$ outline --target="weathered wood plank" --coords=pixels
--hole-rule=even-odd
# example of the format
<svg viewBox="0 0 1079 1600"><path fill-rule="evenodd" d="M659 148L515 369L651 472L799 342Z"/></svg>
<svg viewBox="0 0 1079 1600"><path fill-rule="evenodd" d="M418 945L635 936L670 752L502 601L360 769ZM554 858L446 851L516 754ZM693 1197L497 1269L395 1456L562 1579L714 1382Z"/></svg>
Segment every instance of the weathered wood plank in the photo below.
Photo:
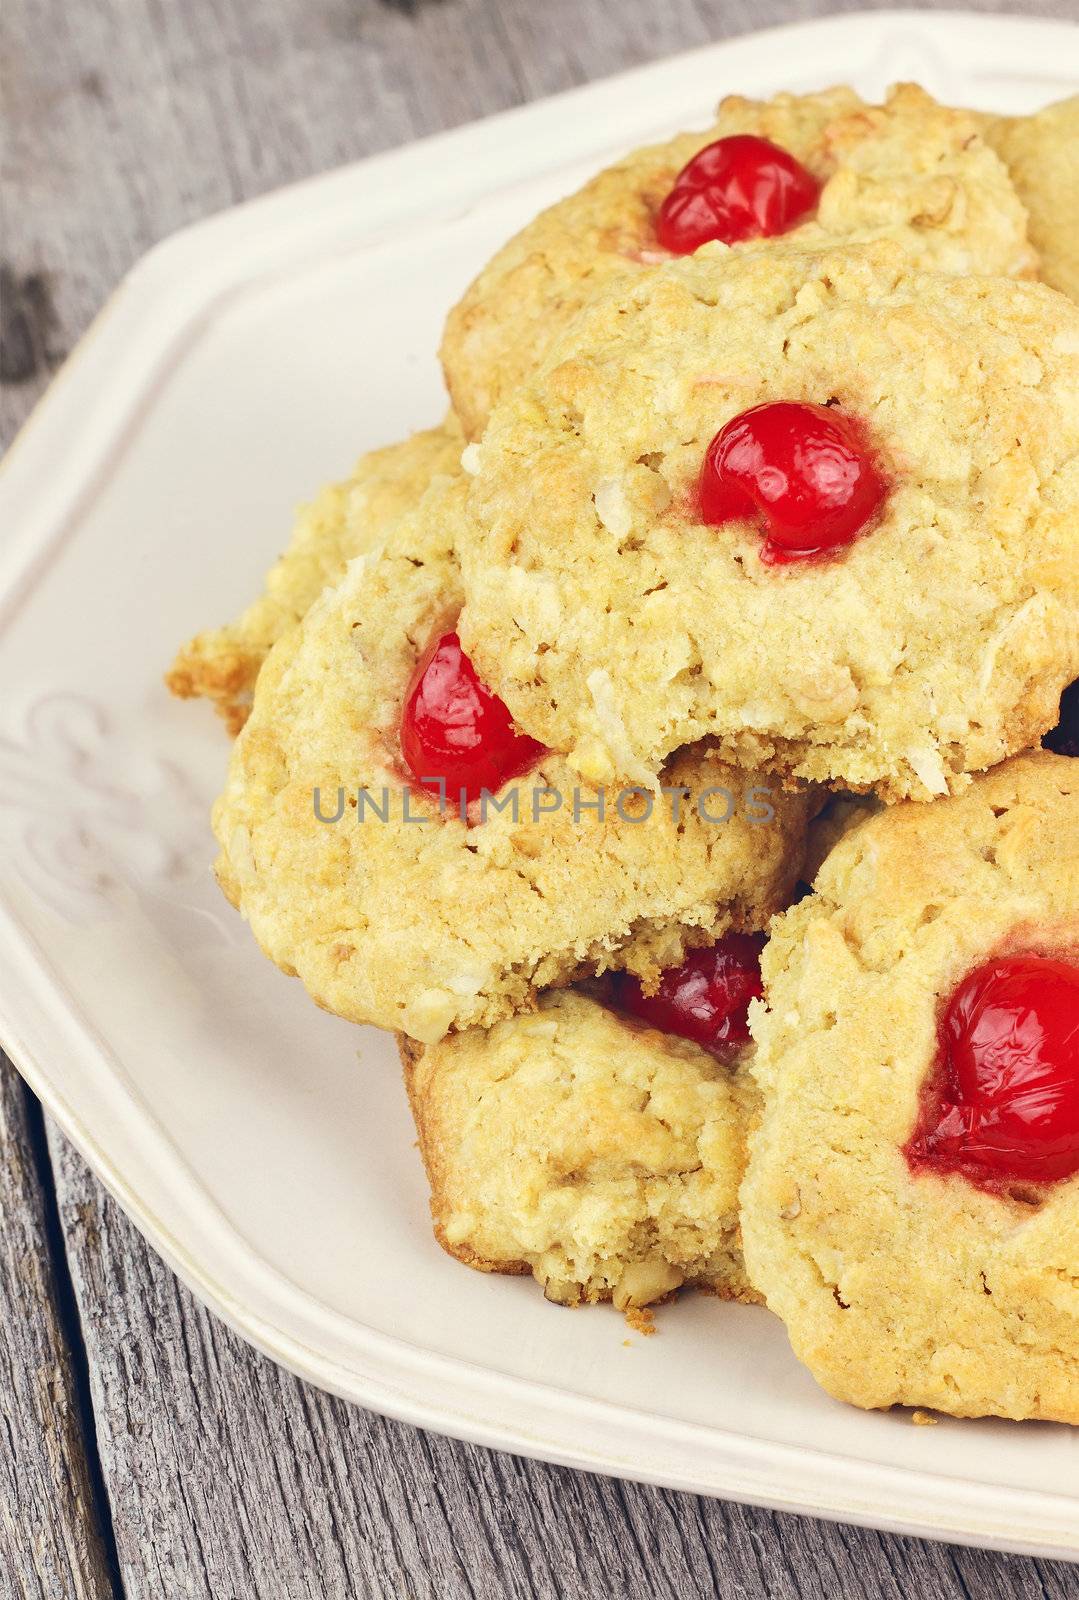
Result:
<svg viewBox="0 0 1079 1600"><path fill-rule="evenodd" d="M950 1549L615 1483L485 1452L389 1423L318 1394L258 1357L190 1300L55 1132L50 1133L67 1254L89 1355L93 1404L126 1595L155 1600L334 1600L338 1597L619 1597L865 1595L1063 1600L1072 1575L1066 1567ZM183 0L7 0L0 22L8 128L4 159L6 281L2 287L6 387L0 394L0 437L8 438L121 274L153 242L182 223L293 178L705 40L844 5L795 0L383 0ZM41 1403L14 1375L7 1390L8 1434L27 1459L42 1428ZM1074 0L984 0L981 9L1068 15ZM70 1397L45 1419L61 1435L75 1412ZM39 1505L63 1505L43 1479ZM28 1295L29 1306L48 1305L47 1284ZM24 1205L18 1187L3 1216Z"/></svg>
<svg viewBox="0 0 1079 1600"><path fill-rule="evenodd" d="M39 1112L10 1063L0 1054L0 1425L0 1571L5 1577L3 1592L27 1600L111 1600L114 1590L94 1480L95 1450L83 1417L69 1331L78 1339L78 1328L65 1301L65 1266Z"/></svg>
<svg viewBox="0 0 1079 1600"><path fill-rule="evenodd" d="M871 1600L962 1599L1064 1600L1075 1574L1062 1565L969 1552L604 1480L463 1445L387 1421L321 1394L256 1355L190 1297L103 1192L80 1159L55 1132L50 1136L64 1226L89 1357L102 1463L110 1489L121 1569L128 1600L221 1600L389 1600L458 1600L502 1596L518 1600L676 1600L713 1594L756 1600L801 1600L839 1592Z"/></svg>

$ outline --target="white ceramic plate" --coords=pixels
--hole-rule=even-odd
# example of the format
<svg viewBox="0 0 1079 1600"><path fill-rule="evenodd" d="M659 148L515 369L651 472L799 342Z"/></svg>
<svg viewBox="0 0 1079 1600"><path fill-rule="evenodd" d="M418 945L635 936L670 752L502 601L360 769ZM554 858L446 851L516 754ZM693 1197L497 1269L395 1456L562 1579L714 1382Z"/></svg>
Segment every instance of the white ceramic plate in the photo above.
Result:
<svg viewBox="0 0 1079 1600"><path fill-rule="evenodd" d="M496 244L616 151L706 118L721 93L805 89L847 79L868 95L909 76L949 101L1024 111L1076 88L1079 60L1075 29L1004 18L877 13L782 29L696 52L331 174L206 221L159 246L133 272L66 367L7 460L0 486L0 828L0 978L3 1039L26 1077L120 1203L191 1289L254 1344L313 1382L379 1411L468 1439L590 1469L887 1528L1041 1553L1079 1554L1079 1437L1060 1426L949 1422L918 1429L905 1414L865 1415L830 1401L792 1358L781 1326L765 1312L689 1297L660 1316L661 1337L642 1342L608 1309L572 1315L546 1304L530 1282L471 1275L440 1252L429 1233L425 1191L391 1038L326 1017L264 960L211 881L207 811L226 760L226 741L208 710L170 703L160 679L176 642L245 603L288 533L291 507L363 450L439 418L443 405L434 353L444 312Z"/></svg>

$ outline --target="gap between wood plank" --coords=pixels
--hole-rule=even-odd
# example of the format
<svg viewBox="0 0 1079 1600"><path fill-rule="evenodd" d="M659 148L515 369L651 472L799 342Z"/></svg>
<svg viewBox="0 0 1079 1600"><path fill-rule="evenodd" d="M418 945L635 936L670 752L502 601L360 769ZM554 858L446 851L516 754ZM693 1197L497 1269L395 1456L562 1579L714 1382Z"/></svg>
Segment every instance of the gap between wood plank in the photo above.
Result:
<svg viewBox="0 0 1079 1600"><path fill-rule="evenodd" d="M91 1496L91 1510L103 1548L109 1575L117 1600L124 1600L125 1588L122 1578L109 1499L100 1455L96 1419L91 1390L89 1361L70 1271L42 1106L21 1077L17 1082L24 1099L28 1143L41 1195L45 1236L53 1279L59 1326L66 1342L85 1453L85 1462ZM7 1058L3 1058L9 1070L15 1070Z"/></svg>

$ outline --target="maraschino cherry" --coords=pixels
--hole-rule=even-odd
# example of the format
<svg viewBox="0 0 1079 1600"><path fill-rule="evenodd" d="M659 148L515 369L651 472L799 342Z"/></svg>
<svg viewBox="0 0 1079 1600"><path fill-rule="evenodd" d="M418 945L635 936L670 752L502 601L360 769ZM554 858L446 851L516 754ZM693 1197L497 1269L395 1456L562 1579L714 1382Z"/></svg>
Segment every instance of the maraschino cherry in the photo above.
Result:
<svg viewBox="0 0 1079 1600"><path fill-rule="evenodd" d="M690 254L706 242L717 240L728 243L783 234L800 222L817 204L821 186L793 156L769 140L751 135L732 135L705 146L681 171L660 209L655 226L659 243L673 254Z"/></svg>
<svg viewBox="0 0 1079 1600"><path fill-rule="evenodd" d="M1006 1183L1042 1184L1065 1179L1079 1172L1079 964L1035 954L1022 954L994 959L975 969L955 990L940 1020L938 1061L924 1088L918 1124L905 1150L914 1169L959 1173L979 1186L997 1188Z"/></svg>
<svg viewBox="0 0 1079 1600"><path fill-rule="evenodd" d="M859 421L832 407L796 402L774 402L757 406L731 419L712 439L702 464L698 489L701 520L714 526L741 519L755 522L764 534L761 559L774 564L827 555L854 540L877 515L887 492Z"/></svg>
<svg viewBox="0 0 1079 1600"><path fill-rule="evenodd" d="M468 803L480 798L481 791L497 792L505 782L533 767L546 751L539 742L517 731L507 706L480 681L455 631L434 638L418 661L408 688L400 728L400 745L405 764L419 785L433 793L444 793L454 805L463 792Z"/></svg>
<svg viewBox="0 0 1079 1600"><path fill-rule="evenodd" d="M750 1001L763 995L759 956L765 942L764 935L729 934L712 947L693 950L680 967L664 970L656 993L645 996L639 979L627 973L615 973L613 987L615 1005L657 1028L689 1039L725 1059L749 1042L748 1009Z"/></svg>

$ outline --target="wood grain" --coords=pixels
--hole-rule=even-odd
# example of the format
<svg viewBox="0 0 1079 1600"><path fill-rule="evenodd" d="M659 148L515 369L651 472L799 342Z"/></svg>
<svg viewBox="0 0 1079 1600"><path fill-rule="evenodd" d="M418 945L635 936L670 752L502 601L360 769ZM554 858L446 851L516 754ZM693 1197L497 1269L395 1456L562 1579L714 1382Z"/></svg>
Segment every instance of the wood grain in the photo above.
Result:
<svg viewBox="0 0 1079 1600"><path fill-rule="evenodd" d="M59 1208L54 1215L49 1164L34 1148L24 1096L9 1070L0 1089L7 1138L0 1154L0 1307L5 1337L0 1363L7 1450L0 1466L2 1536L13 1546L14 1594L36 1598L123 1595L132 1600L335 1600L347 1597L556 1600L848 1596L1057 1600L1074 1591L1074 1571L1065 1566L943 1547L603 1480L487 1452L390 1423L312 1390L257 1356L192 1300L153 1254L54 1129L48 1133ZM154 241L186 222L291 179L709 39L853 5L791 0L260 0L6 0L0 19L7 138L2 162L5 211L0 437L7 441L121 275ZM977 9L1069 16L1075 0L985 0ZM92 1492L99 1458L112 1529L99 1525ZM92 1418L79 1387L84 1340Z"/></svg>
<svg viewBox="0 0 1079 1600"><path fill-rule="evenodd" d="M82 1404L71 1342L79 1336L71 1303L39 1110L6 1058L0 1055L0 1418L4 1442L0 1452L0 1572L9 1578L3 1594L57 1600L106 1600L114 1593L102 1516L97 1500L95 1445Z"/></svg>

